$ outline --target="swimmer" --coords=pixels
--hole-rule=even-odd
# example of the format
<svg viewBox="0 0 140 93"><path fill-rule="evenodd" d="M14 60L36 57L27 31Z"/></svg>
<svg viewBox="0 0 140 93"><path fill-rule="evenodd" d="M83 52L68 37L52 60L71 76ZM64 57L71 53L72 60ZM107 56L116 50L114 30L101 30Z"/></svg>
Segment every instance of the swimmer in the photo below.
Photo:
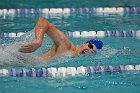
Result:
<svg viewBox="0 0 140 93"><path fill-rule="evenodd" d="M50 49L45 54L41 55L41 59L46 60L44 61L49 61L57 56L63 56L68 53L72 56L70 57L80 56L82 54L90 53L90 52L98 50L96 49L101 49L103 45L103 42L99 40L93 39L88 41L84 43L79 47L75 46L68 38L64 33L59 30L51 23L45 19L40 17L37 22L35 28L35 32L36 40L35 40L32 42L26 45L21 46L19 49L19 51L25 53L29 53L33 52L38 49L41 45L44 37L44 34L46 34L52 39L54 43Z"/></svg>

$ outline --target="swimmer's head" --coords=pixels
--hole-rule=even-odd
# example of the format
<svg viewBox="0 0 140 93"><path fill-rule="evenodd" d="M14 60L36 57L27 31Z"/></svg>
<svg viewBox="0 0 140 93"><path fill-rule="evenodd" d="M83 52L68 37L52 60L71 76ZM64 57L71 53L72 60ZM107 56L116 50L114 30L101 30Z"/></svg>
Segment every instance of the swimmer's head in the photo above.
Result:
<svg viewBox="0 0 140 93"><path fill-rule="evenodd" d="M96 49L102 49L103 45L103 42L100 40L96 39L92 39L88 41L85 43L90 43L96 46Z"/></svg>
<svg viewBox="0 0 140 93"><path fill-rule="evenodd" d="M88 53L94 51L95 53L97 49L102 49L103 45L103 42L97 39L93 39L89 40L82 44L81 48L80 46L81 50L81 54L83 54Z"/></svg>

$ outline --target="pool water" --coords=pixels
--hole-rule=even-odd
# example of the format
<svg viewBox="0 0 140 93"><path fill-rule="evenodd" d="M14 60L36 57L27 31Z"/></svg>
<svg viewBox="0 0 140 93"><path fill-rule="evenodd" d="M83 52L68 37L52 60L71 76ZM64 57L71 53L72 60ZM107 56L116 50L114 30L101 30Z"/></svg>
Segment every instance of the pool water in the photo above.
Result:
<svg viewBox="0 0 140 93"><path fill-rule="evenodd" d="M82 0L58 0L60 1L54 0L38 0L40 1L36 0L35 1L33 0L29 0L31 1L26 0L22 1L16 0L13 1L15 2L10 2L9 0L5 0L1 2L0 3L0 8L41 8L39 7L44 8L61 8L59 7L63 8L67 7L69 8L76 7L74 8L81 7L94 7L92 6L97 7L121 7L119 6L126 7L139 7L140 5L140 4L139 0L122 0L124 1L118 0L114 1L110 0L102 0L102 2L99 0L86 0L88 1Z"/></svg>
<svg viewBox="0 0 140 93"><path fill-rule="evenodd" d="M36 22L39 16L44 17L54 24L55 24L57 28L64 32L72 31L81 31L79 32L86 31L121 31L123 30L128 31L132 30L136 31L140 29L140 23L139 14L134 14L122 16L117 16L111 15L105 16L101 16L90 14L67 14L63 15L59 14L49 15L41 14L43 15L17 15L11 17L7 16L6 18L0 17L0 32L2 33L7 32L5 33L16 32L27 32L28 34L23 36L20 38L0 38L0 44L8 47L6 53L10 52L18 54L16 55L22 55L17 52L18 45L19 41L21 43L25 41L28 42L34 39L33 29ZM48 78L28 78L6 77L0 76L0 93L7 93L11 92L16 93L20 92L23 93L27 93L31 92L38 93L45 93L43 92L52 93L94 93L92 92L99 93L111 92L116 93L138 93L140 90L140 72L127 72L129 73L119 74L97 75L93 76L73 77L52 79ZM49 63L42 63L40 62L30 63L30 60L26 60L16 59L10 54L2 56L0 60L0 68L7 68L5 69L14 68L20 68L25 67L23 68L40 67L60 67L62 66L67 67L71 66L78 67L76 66L108 65L125 65L130 64L135 65L139 64L140 60L140 39L133 37L106 37L100 38L104 43L103 49L96 54L89 54L81 56L77 58L67 59L54 61ZM34 53L30 54L23 54L24 58L30 55L30 57L38 56L50 47L52 43L51 39L45 36L44 43L42 47ZM76 46L80 46L85 41L92 38L78 38L70 37L70 39ZM29 34L33 34L30 37ZM134 53L133 51L138 51ZM128 52L129 49L131 52Z"/></svg>

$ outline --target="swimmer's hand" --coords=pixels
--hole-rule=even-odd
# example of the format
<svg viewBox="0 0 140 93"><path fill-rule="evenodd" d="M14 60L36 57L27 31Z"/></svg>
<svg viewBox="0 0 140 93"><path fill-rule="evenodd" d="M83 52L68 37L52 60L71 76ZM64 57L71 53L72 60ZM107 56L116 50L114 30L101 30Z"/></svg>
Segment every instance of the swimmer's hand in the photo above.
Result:
<svg viewBox="0 0 140 93"><path fill-rule="evenodd" d="M41 45L41 44L35 41L31 43L26 45L21 46L18 51L21 52L25 53L29 53L33 52L38 49Z"/></svg>

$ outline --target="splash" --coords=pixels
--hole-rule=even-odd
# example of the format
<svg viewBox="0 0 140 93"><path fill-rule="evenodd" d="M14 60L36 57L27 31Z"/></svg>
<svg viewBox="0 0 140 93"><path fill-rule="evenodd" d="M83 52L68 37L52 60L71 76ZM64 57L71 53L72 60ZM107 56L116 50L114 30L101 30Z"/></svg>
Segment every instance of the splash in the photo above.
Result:
<svg viewBox="0 0 140 93"><path fill-rule="evenodd" d="M105 45L102 50L98 50L96 55L95 56L96 59L108 58L112 56L117 54L118 53L118 49L112 48L108 45Z"/></svg>
<svg viewBox="0 0 140 93"><path fill-rule="evenodd" d="M99 60L111 57L117 54L120 50L109 47L111 46L105 45L102 50L98 50L96 54L91 53L84 55L80 55L82 56L74 58L66 57L59 57L53 60L50 61L52 62L44 62L40 60L39 59L40 55L44 54L52 45L53 43L51 39L47 36L47 33L44 37L44 39L41 47L34 52L32 53L22 53L18 51L19 47L23 45L27 44L35 40L35 36L34 29L33 30L28 32L24 35L19 38L18 38L13 42L9 44L4 44L1 46L0 47L0 54L1 52L0 59L0 66L32 66L50 66L63 63L66 62L88 62L93 61L97 59L99 59ZM67 55L68 57L68 54Z"/></svg>
<svg viewBox="0 0 140 93"><path fill-rule="evenodd" d="M28 32L27 33L19 38L18 38L13 42L9 44L4 44L1 46L0 47L0 54L1 52L0 59L0 66L21 66L34 65L39 63L40 62L39 57L40 55L44 53L44 49L46 52L47 50L52 44L52 42L50 38L46 35L44 37L46 40L43 41L44 44L43 44L41 48L40 48L36 51L32 53L22 53L17 50L21 47L19 46L21 46L29 43L33 41L34 39L35 41L35 37L34 30ZM47 46L46 44L47 42Z"/></svg>

